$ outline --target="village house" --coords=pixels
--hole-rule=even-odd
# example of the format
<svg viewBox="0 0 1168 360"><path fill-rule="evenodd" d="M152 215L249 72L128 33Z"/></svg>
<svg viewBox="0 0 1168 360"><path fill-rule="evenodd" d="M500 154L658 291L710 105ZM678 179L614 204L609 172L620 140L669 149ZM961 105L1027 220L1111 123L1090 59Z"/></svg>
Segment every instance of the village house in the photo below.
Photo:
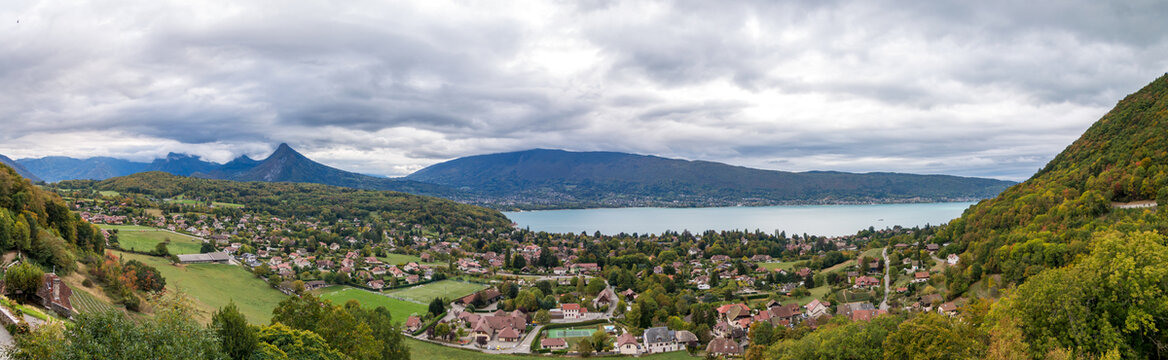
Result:
<svg viewBox="0 0 1168 360"><path fill-rule="evenodd" d="M567 349L568 345L565 339L561 338L542 338L541 341L541 346L543 349L554 350L560 350Z"/></svg>
<svg viewBox="0 0 1168 360"><path fill-rule="evenodd" d="M918 272L914 273L914 278L910 281L913 283L920 283L927 282L930 278L930 274L927 272Z"/></svg>
<svg viewBox="0 0 1168 360"><path fill-rule="evenodd" d="M41 300L41 304L44 308L52 310L65 318L70 318L75 312L71 304L72 290L67 286L63 282L55 273L46 273L42 278L41 283L36 292L36 297Z"/></svg>
<svg viewBox="0 0 1168 360"><path fill-rule="evenodd" d="M586 314L587 310L583 308L583 307L576 303L569 303L565 304L561 304L561 311L563 315L564 319L578 319L584 317Z"/></svg>
<svg viewBox="0 0 1168 360"><path fill-rule="evenodd" d="M624 355L636 355L640 353L640 345L636 337L629 332L626 332L617 338L616 346L618 352Z"/></svg>
<svg viewBox="0 0 1168 360"><path fill-rule="evenodd" d="M676 337L676 333L666 327L655 327L644 330L644 351L647 353L660 353L684 350L684 346L680 345Z"/></svg>
<svg viewBox="0 0 1168 360"><path fill-rule="evenodd" d="M948 255L947 260L948 265L957 265L960 260L960 259L959 255L955 254L952 254Z"/></svg>
<svg viewBox="0 0 1168 360"><path fill-rule="evenodd" d="M409 316L405 324L406 331L412 333L418 330L421 326L421 319L417 316Z"/></svg>
<svg viewBox="0 0 1168 360"><path fill-rule="evenodd" d="M742 346L733 340L725 338L716 338L711 340L707 348L707 354L711 354L717 356L737 356L742 354Z"/></svg>

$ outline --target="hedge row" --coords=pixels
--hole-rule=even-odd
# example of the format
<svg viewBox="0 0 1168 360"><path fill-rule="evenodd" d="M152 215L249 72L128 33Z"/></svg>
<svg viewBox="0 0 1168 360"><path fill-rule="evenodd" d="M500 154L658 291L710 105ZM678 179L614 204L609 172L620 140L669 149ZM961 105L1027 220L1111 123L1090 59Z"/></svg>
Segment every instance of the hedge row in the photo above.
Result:
<svg viewBox="0 0 1168 360"><path fill-rule="evenodd" d="M446 316L448 312L444 311L442 313L436 316L417 330L410 335L413 336L417 336L423 333L430 328L434 326Z"/></svg>

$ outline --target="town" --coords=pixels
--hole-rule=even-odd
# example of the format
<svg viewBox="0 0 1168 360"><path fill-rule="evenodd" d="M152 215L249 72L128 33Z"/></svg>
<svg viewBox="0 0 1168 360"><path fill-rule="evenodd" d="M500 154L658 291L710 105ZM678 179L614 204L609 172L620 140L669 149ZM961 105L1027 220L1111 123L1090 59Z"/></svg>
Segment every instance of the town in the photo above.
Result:
<svg viewBox="0 0 1168 360"><path fill-rule="evenodd" d="M515 228L467 234L443 233L437 228L385 218L278 217L193 196L194 201L59 189L81 218L102 226L112 252L168 257L176 264L219 263L243 268L286 295L311 294L325 299L371 301L399 310L405 334L419 341L491 353L613 354L636 355L679 351L741 357L757 342L770 343L789 334L805 333L827 323L868 321L884 313L931 312L952 316L967 302L948 290L955 285L950 269L961 261L958 255L946 251L948 244L933 243L932 228L867 229L850 236L830 237L741 231L647 234L551 234ZM167 234L164 241L139 239L142 231Z"/></svg>

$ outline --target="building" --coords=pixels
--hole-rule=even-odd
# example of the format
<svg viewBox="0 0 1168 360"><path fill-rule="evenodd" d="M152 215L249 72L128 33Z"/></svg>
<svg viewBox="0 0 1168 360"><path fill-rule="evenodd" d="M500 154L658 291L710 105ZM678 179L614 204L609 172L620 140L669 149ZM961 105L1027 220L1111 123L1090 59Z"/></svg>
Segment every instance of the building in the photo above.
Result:
<svg viewBox="0 0 1168 360"><path fill-rule="evenodd" d="M616 348L618 352L624 355L636 355L640 353L640 349L641 347L636 338L631 332L626 332L617 338Z"/></svg>
<svg viewBox="0 0 1168 360"><path fill-rule="evenodd" d="M677 340L675 332L665 327L655 327L644 330L644 351L647 353L657 353L677 351L686 349Z"/></svg>
<svg viewBox="0 0 1168 360"><path fill-rule="evenodd" d="M409 316L405 324L407 332L413 333L418 330L421 326L421 319L417 316Z"/></svg>
<svg viewBox="0 0 1168 360"><path fill-rule="evenodd" d="M808 318L817 318L821 316L826 315L830 312L830 303L821 301L818 299L816 299L804 306L806 309L806 313Z"/></svg>
<svg viewBox="0 0 1168 360"><path fill-rule="evenodd" d="M567 349L568 345L566 341L562 338L545 338L541 340L541 346L543 349L554 350L560 350Z"/></svg>
<svg viewBox="0 0 1168 360"><path fill-rule="evenodd" d="M957 254L949 254L947 258L947 263L950 265L955 265L959 262L960 258Z"/></svg>
<svg viewBox="0 0 1168 360"><path fill-rule="evenodd" d="M587 310L583 308L579 304L575 303L568 303L566 304L561 304L561 309L564 319L577 319L581 318L585 315Z"/></svg>
<svg viewBox="0 0 1168 360"><path fill-rule="evenodd" d="M733 340L725 338L716 338L711 340L707 348L707 353L710 354L722 356L736 356L742 354L742 346Z"/></svg>
<svg viewBox="0 0 1168 360"><path fill-rule="evenodd" d="M927 272L918 272L914 273L914 279L910 282L915 283L920 283L927 282L930 278L930 274Z"/></svg>
<svg viewBox="0 0 1168 360"><path fill-rule="evenodd" d="M75 313L70 301L72 293L71 289L63 283L61 279L54 273L47 273L43 276L41 284L38 288L35 296L40 299L43 307L54 311L64 317L69 318Z"/></svg>
<svg viewBox="0 0 1168 360"><path fill-rule="evenodd" d="M605 288L601 293L597 295L593 302L594 308L598 309L602 306L608 306L612 304L617 301L617 296L611 288Z"/></svg>
<svg viewBox="0 0 1168 360"><path fill-rule="evenodd" d="M205 263L228 263L230 256L223 252L211 252L213 253L195 254L183 254L177 255L180 262L184 264Z"/></svg>

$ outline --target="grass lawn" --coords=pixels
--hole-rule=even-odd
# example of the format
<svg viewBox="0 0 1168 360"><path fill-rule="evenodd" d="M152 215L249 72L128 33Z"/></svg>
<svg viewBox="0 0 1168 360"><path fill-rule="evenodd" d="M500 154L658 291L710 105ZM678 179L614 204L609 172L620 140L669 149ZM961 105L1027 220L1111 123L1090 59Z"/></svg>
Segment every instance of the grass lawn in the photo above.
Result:
<svg viewBox="0 0 1168 360"><path fill-rule="evenodd" d="M826 273L841 271L847 267L852 266L856 264L856 260L848 260L844 262L822 270L821 272Z"/></svg>
<svg viewBox="0 0 1168 360"><path fill-rule="evenodd" d="M788 298L782 303L787 303L792 301L800 304L801 305L805 305L815 299L822 299L830 292L831 288L829 285L826 285L818 287L809 289L811 295L797 298Z"/></svg>
<svg viewBox="0 0 1168 360"><path fill-rule="evenodd" d="M357 300L364 308L373 309L379 306L382 306L389 310L394 320L404 322L407 317L411 315L421 315L428 311L427 305L423 305L391 298L380 294L361 289L344 286L334 286L321 290L320 298L332 301L335 305L342 305L350 300Z"/></svg>
<svg viewBox="0 0 1168 360"><path fill-rule="evenodd" d="M167 239L171 239L167 249L173 254L195 254L199 253L203 242L201 239L182 234L175 233L154 228L139 226L118 226L118 240L122 249L141 251L153 251L157 245ZM102 228L114 228L107 225L102 225Z"/></svg>
<svg viewBox="0 0 1168 360"><path fill-rule="evenodd" d="M422 263L421 259L417 256L401 254L390 253L385 256L381 257L376 257L387 264L398 265L402 265L411 262Z"/></svg>
<svg viewBox="0 0 1168 360"><path fill-rule="evenodd" d="M548 356L528 355L498 354L486 354L481 352L444 346L408 338L404 341L410 348L410 352L411 358L418 359L448 359L471 360L505 360L520 359L527 360L543 358L549 358ZM684 359L689 360L701 358L691 356L685 351L679 351L642 356L638 359L664 360L677 360Z"/></svg>
<svg viewBox="0 0 1168 360"><path fill-rule="evenodd" d="M434 297L441 297L452 300L465 296L487 287L486 285L450 280L444 280L389 292L389 294L416 302L420 304L428 304Z"/></svg>
<svg viewBox="0 0 1168 360"><path fill-rule="evenodd" d="M789 272L792 271L792 267L799 261L788 261L786 262L765 262L757 263L757 265L762 267L768 270L782 269Z"/></svg>
<svg viewBox="0 0 1168 360"><path fill-rule="evenodd" d="M883 260L882 254L883 248L872 248L874 249L869 249L865 251L860 255L869 257L883 261L882 258Z"/></svg>
<svg viewBox="0 0 1168 360"><path fill-rule="evenodd" d="M103 196L119 196L120 194L119 192L115 191L100 191L99 194Z"/></svg>
<svg viewBox="0 0 1168 360"><path fill-rule="evenodd" d="M159 270L165 279L169 290L181 290L196 301L197 307L201 310L200 319L204 323L209 322L212 313L232 300L252 324L268 324L272 316L272 310L287 297L239 266L222 264L197 264L174 266L163 258L143 255L115 252L129 260L138 260Z"/></svg>

